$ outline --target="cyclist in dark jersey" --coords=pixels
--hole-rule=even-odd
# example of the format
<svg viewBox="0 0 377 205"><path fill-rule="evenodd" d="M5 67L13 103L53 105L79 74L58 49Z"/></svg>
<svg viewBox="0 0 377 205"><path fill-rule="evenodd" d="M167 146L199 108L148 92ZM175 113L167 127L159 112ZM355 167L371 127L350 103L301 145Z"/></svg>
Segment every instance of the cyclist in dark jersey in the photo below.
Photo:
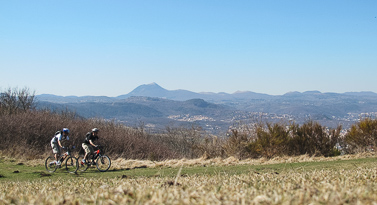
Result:
<svg viewBox="0 0 377 205"><path fill-rule="evenodd" d="M86 163L86 160L89 155L94 153L94 151L93 147L97 147L99 145L94 144L94 141L98 140L98 136L99 130L98 128L93 128L92 131L87 133L84 142L83 141L82 146L85 151L85 155L83 160L81 161L84 163Z"/></svg>

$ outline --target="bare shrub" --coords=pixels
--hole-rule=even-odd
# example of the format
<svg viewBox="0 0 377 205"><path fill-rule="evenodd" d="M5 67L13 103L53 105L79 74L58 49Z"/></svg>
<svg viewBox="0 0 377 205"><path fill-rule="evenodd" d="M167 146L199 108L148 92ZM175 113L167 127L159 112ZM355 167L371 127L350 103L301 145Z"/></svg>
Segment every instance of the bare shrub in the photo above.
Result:
<svg viewBox="0 0 377 205"><path fill-rule="evenodd" d="M247 150L247 145L250 140L252 136L250 136L248 132L242 131L243 130L240 131L236 129L232 129L228 135L229 136L222 146L226 155L228 156L232 156L240 159L243 158L250 156L249 154L250 154Z"/></svg>
<svg viewBox="0 0 377 205"><path fill-rule="evenodd" d="M223 140L225 139L212 135L206 135L201 137L201 141L198 144L194 145L194 149L195 149L197 154L201 156L205 159L207 159L219 157L227 157L223 146L225 141Z"/></svg>
<svg viewBox="0 0 377 205"><path fill-rule="evenodd" d="M19 112L24 112L35 108L34 97L35 99L35 92L30 92L30 90L26 87L22 89L14 88L9 88L5 91L4 92L0 92L0 114L4 115L5 114L9 115L18 113Z"/></svg>
<svg viewBox="0 0 377 205"><path fill-rule="evenodd" d="M2 138L3 143L0 144L0 149L6 151L11 151L16 149L20 150L19 154L32 155L44 154L46 151L50 149L50 142L54 134L58 130L60 130L64 127L69 127L71 124L73 128L77 123L77 119L69 119L63 118L59 115L55 114L45 111L26 111L26 112L5 116L0 116L0 122L2 125L0 128L0 135Z"/></svg>
<svg viewBox="0 0 377 205"><path fill-rule="evenodd" d="M195 158L200 156L203 154L199 148L199 144L203 143L203 138L204 132L200 126L193 125L189 128L181 127L176 127L166 126L166 132L164 133L153 136L157 138L159 143L168 147L173 151L179 154L180 156L188 158Z"/></svg>
<svg viewBox="0 0 377 205"><path fill-rule="evenodd" d="M178 155L169 148L164 145L159 144L153 137L148 134L136 129L130 128L120 124L99 119L86 119L75 117L75 113L54 113L46 110L38 111L34 110L10 115L0 115L0 134L2 141L0 144L0 150L5 154L16 156L22 156L30 158L40 158L51 152L50 142L55 132L67 126L70 130L70 135L69 145L73 145L77 147L76 151L79 151L87 133L93 128L96 127L100 129L100 144L106 147L107 154L114 157L119 157L139 159L147 159L152 157L156 160L178 157Z"/></svg>
<svg viewBox="0 0 377 205"><path fill-rule="evenodd" d="M94 120L90 123L92 127L97 127L101 130L100 133L100 137L102 138L103 142L107 148L107 152L111 153L113 156L120 157L128 159L145 159L160 160L165 159L172 158L177 156L177 154L163 144L159 143L154 137L140 129L131 128L119 123L115 123L114 121L109 122L107 121Z"/></svg>

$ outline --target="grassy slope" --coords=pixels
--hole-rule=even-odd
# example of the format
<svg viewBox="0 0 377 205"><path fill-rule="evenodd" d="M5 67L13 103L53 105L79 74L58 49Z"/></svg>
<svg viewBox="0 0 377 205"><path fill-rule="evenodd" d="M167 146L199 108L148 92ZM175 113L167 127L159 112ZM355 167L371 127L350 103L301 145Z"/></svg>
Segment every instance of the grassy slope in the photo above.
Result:
<svg viewBox="0 0 377 205"><path fill-rule="evenodd" d="M109 172L102 173L94 168L91 168L85 172L79 172L76 174L69 174L63 169L59 169L54 173L48 173L45 169L43 164L30 166L13 159L0 158L0 181L22 181L46 179L70 179L79 177L80 178L108 178L123 177L127 176L128 178L147 177L173 177L177 175L179 168L162 167L154 168L140 168L128 169L110 168ZM364 158L347 160L325 161L307 162L285 163L258 165L250 165L206 166L184 166L181 171L181 175L211 175L222 174L237 175L245 173L273 173L278 174L294 170L298 172L301 171L326 170L357 169L361 167L370 168L377 167L377 158L371 157L373 158Z"/></svg>

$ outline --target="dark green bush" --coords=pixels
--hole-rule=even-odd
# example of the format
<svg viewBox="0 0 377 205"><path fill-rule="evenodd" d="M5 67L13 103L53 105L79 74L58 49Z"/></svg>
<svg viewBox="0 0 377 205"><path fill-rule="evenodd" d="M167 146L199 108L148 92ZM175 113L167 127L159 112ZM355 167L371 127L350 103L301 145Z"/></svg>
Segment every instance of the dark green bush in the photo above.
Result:
<svg viewBox="0 0 377 205"><path fill-rule="evenodd" d="M345 141L348 145L348 152L354 153L355 152L359 152L368 151L376 147L377 147L377 119L365 118L356 124L352 125L350 129L347 133L345 137Z"/></svg>
<svg viewBox="0 0 377 205"><path fill-rule="evenodd" d="M266 123L266 127L258 126L256 130L255 129L256 134L256 138L254 139L246 145L246 150L253 156L257 155L262 156L267 158L271 158L276 156L283 155L287 153L288 146L287 142L289 141L289 129L286 129L284 125L278 124L274 124Z"/></svg>
<svg viewBox="0 0 377 205"><path fill-rule="evenodd" d="M332 156L332 150L339 141L340 134L341 130L341 125L336 129L329 129L321 125L317 122L310 121L301 125L303 126L293 125L291 126L292 136L289 143L290 155L300 155L304 154L315 155Z"/></svg>
<svg viewBox="0 0 377 205"><path fill-rule="evenodd" d="M335 144L339 142L339 138L341 129L340 125L337 129L327 129L316 122L310 121L300 126L296 124L287 125L283 123L277 123L273 124L269 123L256 123L252 129L245 129L248 131L243 131L233 130L231 135L224 144L224 147L228 156L235 156L240 158L249 157L255 158L260 157L272 158L277 156L288 155L304 155L302 154L329 156L336 156L338 153L334 151Z"/></svg>

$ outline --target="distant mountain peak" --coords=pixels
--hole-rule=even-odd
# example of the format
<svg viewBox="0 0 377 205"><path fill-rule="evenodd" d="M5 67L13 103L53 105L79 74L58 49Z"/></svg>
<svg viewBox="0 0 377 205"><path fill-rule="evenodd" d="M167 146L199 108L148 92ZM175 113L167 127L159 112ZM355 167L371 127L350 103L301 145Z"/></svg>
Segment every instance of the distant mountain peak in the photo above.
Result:
<svg viewBox="0 0 377 205"><path fill-rule="evenodd" d="M144 84L137 87L129 93L126 95L122 95L117 97L120 98L126 98L132 96L137 96L156 97L160 97L165 98L169 91L163 88L156 83L154 82L149 84Z"/></svg>
<svg viewBox="0 0 377 205"><path fill-rule="evenodd" d="M141 85L134 89L131 93L134 92L146 91L149 92L164 91L168 91L167 90L163 88L156 83L152 83L150 84L145 84Z"/></svg>
<svg viewBox="0 0 377 205"><path fill-rule="evenodd" d="M154 87L163 88L161 86L154 82L153 83L145 84L138 86L139 87Z"/></svg>

